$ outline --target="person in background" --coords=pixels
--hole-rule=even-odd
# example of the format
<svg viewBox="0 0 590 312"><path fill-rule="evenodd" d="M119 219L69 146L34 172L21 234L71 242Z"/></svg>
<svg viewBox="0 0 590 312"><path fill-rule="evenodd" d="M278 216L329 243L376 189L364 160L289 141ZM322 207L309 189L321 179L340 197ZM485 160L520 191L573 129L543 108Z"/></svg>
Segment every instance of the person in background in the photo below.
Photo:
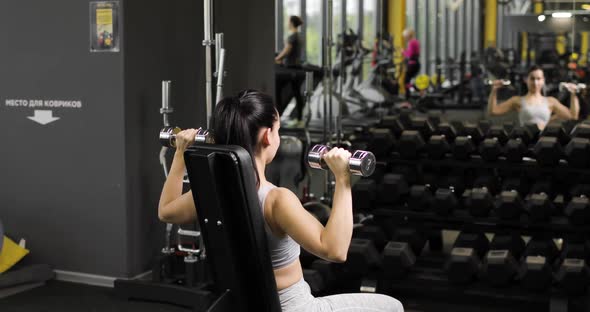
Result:
<svg viewBox="0 0 590 312"><path fill-rule="evenodd" d="M527 94L523 96L514 96L497 105L497 90L503 86L502 81L498 80L494 81L491 92L488 99L488 113L491 115L503 115L513 111L518 112L519 122L521 126L535 124L542 131L551 120L558 119L562 119L567 120L579 118L579 101L576 92L576 85L571 83L565 84L565 88L570 92L570 108L566 107L553 97L547 97L543 95L543 89L545 85L545 78L544 73L541 67L534 65L529 70L526 82L528 90Z"/></svg>
<svg viewBox="0 0 590 312"><path fill-rule="evenodd" d="M407 27L402 34L403 38L407 45L406 49L402 51L405 66L406 70L404 83L406 88L406 97L408 94L408 88L411 80L419 73L421 65L419 60L420 56L420 45L419 41L415 37L415 33L413 29Z"/></svg>
<svg viewBox="0 0 590 312"><path fill-rule="evenodd" d="M288 26L290 34L283 49L275 58L275 63L281 65L276 72L276 97L278 104L279 114L282 114L291 98L283 100L282 94L284 89L290 84L292 94L295 99L296 105L294 118L287 126L295 126L300 124L302 120L302 116L305 103L301 91L301 87L304 80L301 76L304 76L301 69L301 63L303 44L299 31L303 22L299 16L291 16L289 19L289 24Z"/></svg>

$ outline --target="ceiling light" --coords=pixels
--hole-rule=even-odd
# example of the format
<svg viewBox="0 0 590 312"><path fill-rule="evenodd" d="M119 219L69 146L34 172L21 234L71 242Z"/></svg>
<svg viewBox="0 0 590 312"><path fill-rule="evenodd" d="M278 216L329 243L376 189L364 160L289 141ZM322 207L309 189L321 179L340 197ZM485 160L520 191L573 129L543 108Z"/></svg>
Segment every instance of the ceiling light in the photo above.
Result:
<svg viewBox="0 0 590 312"><path fill-rule="evenodd" d="M546 16L542 14L538 16L538 20L539 22L543 22L546 18Z"/></svg>

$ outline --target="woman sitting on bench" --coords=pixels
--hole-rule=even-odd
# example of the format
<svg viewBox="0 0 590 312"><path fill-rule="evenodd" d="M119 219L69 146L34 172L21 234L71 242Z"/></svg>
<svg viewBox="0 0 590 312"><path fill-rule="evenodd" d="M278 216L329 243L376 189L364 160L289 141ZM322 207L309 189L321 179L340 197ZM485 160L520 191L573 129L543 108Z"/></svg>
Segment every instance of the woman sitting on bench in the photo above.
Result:
<svg viewBox="0 0 590 312"><path fill-rule="evenodd" d="M336 183L331 214L325 227L303 207L295 194L287 189L274 186L265 179L265 167L275 158L280 142L279 130L280 124L279 114L270 96L256 91L244 91L236 96L226 97L217 104L212 121L215 140L218 144L239 145L246 149L252 157L252 164L256 172L258 193L266 225L265 229L282 311L403 311L403 306L399 301L389 296L378 294L343 294L314 298L311 294L310 288L303 278L303 272L299 257L301 246L313 254L328 261L345 262L352 236L353 224L351 186L348 164L351 155L348 151L338 148L332 149L323 157L335 176ZM196 210L191 191L182 194L183 179L185 168L183 156L185 149L194 142L196 130L190 129L177 133L176 142L177 148L169 174L162 191L159 207L159 217L164 222L180 224L196 221Z"/></svg>

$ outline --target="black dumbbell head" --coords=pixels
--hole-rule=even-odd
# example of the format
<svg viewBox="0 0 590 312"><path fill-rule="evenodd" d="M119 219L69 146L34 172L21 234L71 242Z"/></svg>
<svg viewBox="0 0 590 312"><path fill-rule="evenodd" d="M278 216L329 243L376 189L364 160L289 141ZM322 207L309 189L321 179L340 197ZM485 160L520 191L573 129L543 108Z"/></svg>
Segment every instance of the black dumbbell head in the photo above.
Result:
<svg viewBox="0 0 590 312"><path fill-rule="evenodd" d="M505 149L506 159L511 162L518 163L522 162L523 158L527 152L527 148L525 144L522 139L518 138L514 138L509 140L506 144Z"/></svg>
<svg viewBox="0 0 590 312"><path fill-rule="evenodd" d="M560 159L563 154L562 147L557 138L553 137L541 137L535 145L533 150L537 161L540 165L547 166L554 166L558 164Z"/></svg>
<svg viewBox="0 0 590 312"><path fill-rule="evenodd" d="M509 284L515 277L519 269L518 264L511 252L505 249L503 250L490 250L486 255L483 267L483 273L486 280L494 286L504 286Z"/></svg>
<svg viewBox="0 0 590 312"><path fill-rule="evenodd" d="M393 204L397 203L408 194L409 190L409 186L403 176L398 174L385 174L381 183L378 188L377 202L385 204Z"/></svg>
<svg viewBox="0 0 590 312"><path fill-rule="evenodd" d="M468 160L475 151L476 147L471 137L465 136L458 136L455 140L452 150L453 157L458 160Z"/></svg>
<svg viewBox="0 0 590 312"><path fill-rule="evenodd" d="M389 129L396 138L399 138L404 130L406 130L403 124L398 116L393 116L389 115L383 117L379 125L380 128L384 128Z"/></svg>
<svg viewBox="0 0 590 312"><path fill-rule="evenodd" d="M376 198L377 186L376 182L372 179L362 178L354 184L352 190L353 206L355 210L359 211L359 210L363 211L372 210Z"/></svg>
<svg viewBox="0 0 590 312"><path fill-rule="evenodd" d="M545 256L525 256L525 257L521 264L520 270L520 274L521 285L528 290L537 291L541 291L545 290L551 286L552 278L552 271L551 266Z"/></svg>
<svg viewBox="0 0 590 312"><path fill-rule="evenodd" d="M502 147L500 141L496 138L486 138L480 145L479 147L481 158L487 161L496 161L498 158L502 153Z"/></svg>
<svg viewBox="0 0 590 312"><path fill-rule="evenodd" d="M555 243L552 239L538 237L533 237L527 244L523 256L542 256L546 258L548 263L552 264L559 254L559 251Z"/></svg>
<svg viewBox="0 0 590 312"><path fill-rule="evenodd" d="M489 241L485 235L481 232L473 233L465 232L461 232L454 243L453 247L466 248L473 248L476 252L479 258L483 258L489 249Z"/></svg>
<svg viewBox="0 0 590 312"><path fill-rule="evenodd" d="M485 188L475 188L471 190L471 194L467 199L467 207L471 215L475 217L487 217L489 213L493 207L493 199L488 189L484 187Z"/></svg>
<svg viewBox="0 0 590 312"><path fill-rule="evenodd" d="M505 129L504 126L500 125L494 125L489 128L489 129L486 134L487 139L488 138L496 138L503 146L507 142L509 138L508 134Z"/></svg>
<svg viewBox="0 0 590 312"><path fill-rule="evenodd" d="M577 296L582 295L586 293L590 276L590 272L584 259L566 258L561 264L555 277L559 288L564 290L568 295Z"/></svg>
<svg viewBox="0 0 590 312"><path fill-rule="evenodd" d="M367 150L372 152L378 159L384 158L390 155L393 149L395 143L395 139L393 135L389 129L383 128L376 128L370 130L370 139L367 148Z"/></svg>
<svg viewBox="0 0 590 312"><path fill-rule="evenodd" d="M409 159L416 159L423 150L425 145L425 142L421 135L418 131L412 130L407 130L402 133L399 142L399 152L402 158Z"/></svg>
<svg viewBox="0 0 590 312"><path fill-rule="evenodd" d="M429 209L433 204L434 198L431 190L429 186L425 185L413 185L410 189L410 193L408 201L408 205L410 209L417 211L424 211Z"/></svg>
<svg viewBox="0 0 590 312"><path fill-rule="evenodd" d="M590 199L585 196L577 196L572 198L565 208L565 214L569 219L572 224L577 225L583 225L587 224L590 220Z"/></svg>
<svg viewBox="0 0 590 312"><path fill-rule="evenodd" d="M523 212L524 204L522 199L518 192L519 191L502 191L498 197L496 207L496 214L500 219L507 220L518 220L522 212Z"/></svg>
<svg viewBox="0 0 590 312"><path fill-rule="evenodd" d="M457 135L457 131L455 128L452 124L445 122L441 122L438 126L435 132L435 134L442 135L444 135L448 142L450 143L454 142L454 141L458 134Z"/></svg>
<svg viewBox="0 0 590 312"><path fill-rule="evenodd" d="M569 139L570 139L568 134L569 132L564 128L564 124L560 122L550 122L545 128L542 133L541 135L544 137L552 137L556 138L558 142L562 145L566 145L569 141Z"/></svg>
<svg viewBox="0 0 590 312"><path fill-rule="evenodd" d="M518 234L495 234L490 244L490 250L509 250L512 255L513 255L515 259L520 259L521 256L526 246L526 244L522 237Z"/></svg>
<svg viewBox="0 0 590 312"><path fill-rule="evenodd" d="M445 155L451 151L451 147L449 143L444 135L432 135L426 147L429 158L438 160L443 159Z"/></svg>
<svg viewBox="0 0 590 312"><path fill-rule="evenodd" d="M399 242L389 241L383 250L383 268L386 278L393 278L395 279L403 277L415 264L416 258L410 246L407 242Z"/></svg>
<svg viewBox="0 0 590 312"><path fill-rule="evenodd" d="M415 130L419 132L424 140L428 140L430 137L434 132L434 128L433 126L427 118L421 117L413 117L411 120L411 130Z"/></svg>
<svg viewBox="0 0 590 312"><path fill-rule="evenodd" d="M458 200L453 190L448 188L440 188L436 190L435 195L433 207L432 207L435 213L440 216L447 216L451 214L458 205Z"/></svg>
<svg viewBox="0 0 590 312"><path fill-rule="evenodd" d="M527 199L526 207L532 221L541 222L549 220L552 215L554 211L554 207L552 202L548 195L544 193L538 193L530 195Z"/></svg>
<svg viewBox="0 0 590 312"><path fill-rule="evenodd" d="M572 130L571 135L572 138L581 138L590 139L590 124L581 123L577 125L576 125L574 129Z"/></svg>
<svg viewBox="0 0 590 312"><path fill-rule="evenodd" d="M579 168L585 168L589 166L590 160L590 140L586 138L574 138L565 146L565 154L567 158L569 165Z"/></svg>
<svg viewBox="0 0 590 312"><path fill-rule="evenodd" d="M445 266L449 281L454 284L467 284L471 282L476 278L481 266L481 262L476 251L472 248L466 248L454 247L451 251L450 256Z"/></svg>

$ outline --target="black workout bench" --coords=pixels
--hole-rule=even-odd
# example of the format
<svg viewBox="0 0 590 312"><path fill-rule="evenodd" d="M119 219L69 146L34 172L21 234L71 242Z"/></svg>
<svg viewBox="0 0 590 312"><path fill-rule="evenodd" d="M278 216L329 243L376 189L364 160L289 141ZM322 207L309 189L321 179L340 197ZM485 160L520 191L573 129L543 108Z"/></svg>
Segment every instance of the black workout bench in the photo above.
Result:
<svg viewBox="0 0 590 312"><path fill-rule="evenodd" d="M204 240L209 267L213 283L211 289L214 299L207 311L260 311L277 312L281 310L264 230L264 221L257 194L256 177L250 156L245 149L237 146L215 145L194 145L185 152L185 160L191 187L201 229Z"/></svg>

